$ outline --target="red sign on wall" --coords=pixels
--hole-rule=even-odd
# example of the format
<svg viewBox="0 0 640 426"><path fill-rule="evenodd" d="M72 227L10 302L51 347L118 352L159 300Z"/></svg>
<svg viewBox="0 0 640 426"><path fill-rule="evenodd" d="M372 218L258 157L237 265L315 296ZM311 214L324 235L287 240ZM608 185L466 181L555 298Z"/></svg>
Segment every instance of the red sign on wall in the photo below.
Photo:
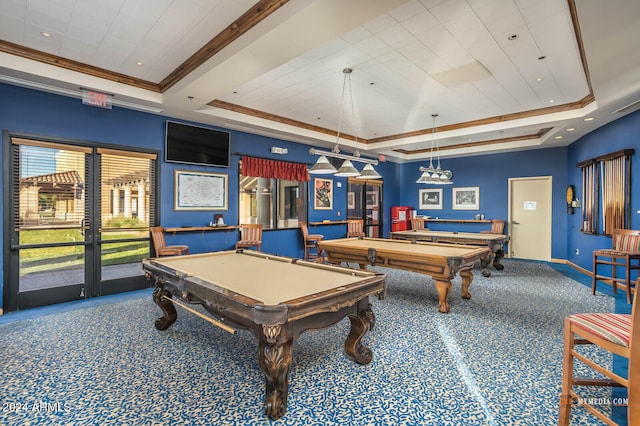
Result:
<svg viewBox="0 0 640 426"><path fill-rule="evenodd" d="M82 104L89 105L102 108L112 109L112 95L107 94L83 89L82 92Z"/></svg>

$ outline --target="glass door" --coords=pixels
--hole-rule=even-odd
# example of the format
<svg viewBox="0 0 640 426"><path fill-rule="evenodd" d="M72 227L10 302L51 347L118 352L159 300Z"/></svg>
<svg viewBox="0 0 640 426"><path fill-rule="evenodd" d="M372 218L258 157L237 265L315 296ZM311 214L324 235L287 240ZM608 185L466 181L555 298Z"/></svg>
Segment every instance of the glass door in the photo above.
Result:
<svg viewBox="0 0 640 426"><path fill-rule="evenodd" d="M148 286L140 267L140 259L149 256L149 220L153 219L155 208L150 196L154 191L154 161L145 153L141 159L133 153L125 155L104 151L94 147L13 137L5 146L5 153L9 153L11 170L7 192L9 205L4 218L9 227L5 233L5 253L9 253L4 272L5 279L4 310L9 311L75 300ZM115 200L114 192L116 187L122 189L126 204L113 215L114 203L107 203L108 198ZM123 212L125 217L116 217Z"/></svg>
<svg viewBox="0 0 640 426"><path fill-rule="evenodd" d="M365 226L365 234L369 237L382 237L382 181L363 180L355 178L349 178L347 182L347 219L363 219Z"/></svg>

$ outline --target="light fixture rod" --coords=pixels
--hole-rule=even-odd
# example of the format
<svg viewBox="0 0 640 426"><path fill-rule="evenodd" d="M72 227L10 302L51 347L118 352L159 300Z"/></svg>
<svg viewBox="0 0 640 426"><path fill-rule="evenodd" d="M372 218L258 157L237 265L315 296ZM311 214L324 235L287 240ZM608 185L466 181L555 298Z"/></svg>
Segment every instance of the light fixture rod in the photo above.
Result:
<svg viewBox="0 0 640 426"><path fill-rule="evenodd" d="M371 159L360 157L356 157L356 156L333 152L331 151L324 151L318 150L314 148L310 148L309 153L313 155L324 155L328 157L331 157L360 162L374 165L378 165L378 160Z"/></svg>

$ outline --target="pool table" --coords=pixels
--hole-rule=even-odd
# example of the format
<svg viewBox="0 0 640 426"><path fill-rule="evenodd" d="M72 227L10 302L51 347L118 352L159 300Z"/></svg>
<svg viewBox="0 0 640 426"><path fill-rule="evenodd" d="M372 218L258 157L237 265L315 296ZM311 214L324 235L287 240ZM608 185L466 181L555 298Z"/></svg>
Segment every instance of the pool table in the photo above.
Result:
<svg viewBox="0 0 640 426"><path fill-rule="evenodd" d="M146 276L156 282L152 298L164 314L154 322L158 330L165 330L176 321L177 315L174 303L232 333L238 328L249 329L259 341L258 362L266 378L264 414L276 420L285 414L287 405L288 383L294 341L305 331L327 327L336 323L348 316L352 325L344 345L347 355L360 364L368 364L372 359L372 351L361 343L363 337L374 325L375 319L368 296L384 297L386 275L287 258L246 250L238 250L180 256L146 259L141 263ZM201 304L206 311L200 312L188 304Z"/></svg>
<svg viewBox="0 0 640 426"><path fill-rule="evenodd" d="M470 299L469 287L473 279L472 269L476 260L482 259L490 255L489 249L485 247L480 247L446 244L374 238L345 238L333 240L323 240L318 242L318 249L323 250L327 260L332 264L349 263L358 263L361 269L365 269L367 264L412 271L430 276L435 280L435 284L438 295L438 311L442 313L448 313L450 309L448 302L448 297L452 286L451 281L458 272L462 280L461 290L462 298Z"/></svg>
<svg viewBox="0 0 640 426"><path fill-rule="evenodd" d="M423 241L443 243L456 244L487 246L494 255L493 265L496 270L503 270L504 266L500 263L504 256L503 245L509 241L508 235L489 233L455 232L438 231L428 230L424 230L418 230L396 231L390 233L390 238L414 241ZM492 274L487 267L491 261L491 256L481 260L481 271L484 277L488 277Z"/></svg>

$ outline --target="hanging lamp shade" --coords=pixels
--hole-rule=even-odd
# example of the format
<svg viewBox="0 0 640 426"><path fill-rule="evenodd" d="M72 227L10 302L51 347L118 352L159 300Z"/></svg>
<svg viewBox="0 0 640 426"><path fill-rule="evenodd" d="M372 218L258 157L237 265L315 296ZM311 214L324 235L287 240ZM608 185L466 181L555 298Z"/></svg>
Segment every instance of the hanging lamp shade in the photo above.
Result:
<svg viewBox="0 0 640 426"><path fill-rule="evenodd" d="M348 159L344 161L342 165L335 174L335 176L344 177L356 177L360 176L360 172L354 167L350 160L349 161Z"/></svg>
<svg viewBox="0 0 640 426"><path fill-rule="evenodd" d="M417 181L416 179L416 183L420 183L425 184L432 183L432 179L428 171L424 171L418 179Z"/></svg>
<svg viewBox="0 0 640 426"><path fill-rule="evenodd" d="M368 163L364 166L364 167L359 177L365 179L380 179L382 176L373 168L372 164Z"/></svg>
<svg viewBox="0 0 640 426"><path fill-rule="evenodd" d="M309 171L310 174L332 174L338 170L330 163L325 155L321 155L318 159L314 165Z"/></svg>

